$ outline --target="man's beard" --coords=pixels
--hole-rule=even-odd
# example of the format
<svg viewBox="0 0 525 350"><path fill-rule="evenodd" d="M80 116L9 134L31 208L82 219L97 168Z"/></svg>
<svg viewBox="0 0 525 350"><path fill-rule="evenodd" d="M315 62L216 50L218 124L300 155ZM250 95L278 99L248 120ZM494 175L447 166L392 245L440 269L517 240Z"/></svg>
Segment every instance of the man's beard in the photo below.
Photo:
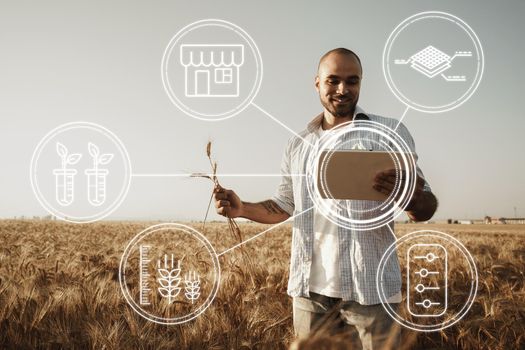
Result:
<svg viewBox="0 0 525 350"><path fill-rule="evenodd" d="M329 101L325 101L322 97L321 99L321 103L326 110L328 110L333 116L337 118L341 118L352 117L354 113L356 105L357 105L357 100L351 103L343 105L337 106L333 104Z"/></svg>

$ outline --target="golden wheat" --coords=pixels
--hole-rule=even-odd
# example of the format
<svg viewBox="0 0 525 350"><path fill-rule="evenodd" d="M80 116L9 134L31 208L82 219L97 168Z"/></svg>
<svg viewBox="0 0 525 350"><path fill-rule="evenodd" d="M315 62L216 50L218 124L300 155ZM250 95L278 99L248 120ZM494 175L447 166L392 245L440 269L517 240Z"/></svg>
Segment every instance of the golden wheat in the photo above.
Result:
<svg viewBox="0 0 525 350"><path fill-rule="evenodd" d="M291 225L284 225L243 246L244 254L237 249L220 256L222 274L219 292L211 306L196 319L186 324L171 326L162 326L143 319L131 309L122 296L118 280L119 261L125 246L133 236L153 223L114 222L79 225L50 221L24 221L4 220L0 224L0 349L38 348L47 349L63 348L132 349L136 348L169 349L286 349L293 343L294 349L319 349L320 344L327 349L346 349L351 340L349 332L333 336L319 331L310 340L294 342L291 315L291 300L286 294L291 234ZM523 272L525 268L525 227L506 225L499 226L451 225L439 226L397 225L397 233L402 234L419 229L435 229L452 234L466 245L476 260L480 279L478 296L466 317L454 326L436 333L419 333L402 329L403 343L406 349L523 349L525 345L525 286ZM228 234L228 223L214 223L207 226L206 235L219 253L236 244L238 239ZM268 226L250 223L240 224L247 239ZM461 274L453 270L452 274L461 278Z"/></svg>

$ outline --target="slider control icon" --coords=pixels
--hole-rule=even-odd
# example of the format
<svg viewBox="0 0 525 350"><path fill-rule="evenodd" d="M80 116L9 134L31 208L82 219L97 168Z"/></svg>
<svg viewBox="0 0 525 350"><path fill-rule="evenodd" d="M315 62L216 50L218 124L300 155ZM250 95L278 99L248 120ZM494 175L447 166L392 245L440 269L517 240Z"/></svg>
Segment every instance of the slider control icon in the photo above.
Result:
<svg viewBox="0 0 525 350"><path fill-rule="evenodd" d="M436 317L441 316L446 312L448 303L448 283L447 279L448 259L446 248L439 244L414 244L407 250L407 307L411 315L418 317Z"/></svg>
<svg viewBox="0 0 525 350"><path fill-rule="evenodd" d="M410 64L413 69L430 78L434 77L441 73L441 75L446 81L453 82L462 82L466 81L466 77L463 75L446 75L442 73L452 67L452 61L458 57L471 57L473 52L467 51L456 51L454 55L450 56L447 54L431 45L430 45L419 51L406 60L404 59L397 59L393 62L397 65L403 65Z"/></svg>

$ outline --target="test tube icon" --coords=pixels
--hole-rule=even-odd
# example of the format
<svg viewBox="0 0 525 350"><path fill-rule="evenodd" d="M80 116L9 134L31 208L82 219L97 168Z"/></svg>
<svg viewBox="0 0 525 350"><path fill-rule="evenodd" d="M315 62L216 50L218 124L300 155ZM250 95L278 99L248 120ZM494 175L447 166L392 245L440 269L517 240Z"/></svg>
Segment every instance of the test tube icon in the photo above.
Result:
<svg viewBox="0 0 525 350"><path fill-rule="evenodd" d="M91 205L96 206L102 205L106 199L106 179L109 172L107 169L88 169L84 171L87 176L88 184L88 200Z"/></svg>
<svg viewBox="0 0 525 350"><path fill-rule="evenodd" d="M84 170L87 177L88 189L88 202L94 206L100 206L106 201L106 182L109 171L108 169L99 168L99 165L106 165L111 161L114 155L109 153L105 154L101 154L98 146L90 142L88 145L88 149L89 153L93 159L93 168Z"/></svg>
<svg viewBox="0 0 525 350"><path fill-rule="evenodd" d="M77 170L73 169L54 169L53 174L55 175L56 197L57 202L63 206L67 206L71 204L74 200L74 180Z"/></svg>
<svg viewBox="0 0 525 350"><path fill-rule="evenodd" d="M73 165L79 162L82 156L81 154L69 154L67 147L57 141L56 146L57 152L61 159L61 168L53 169L53 173L55 176L55 197L58 203L63 206L68 206L74 202L74 182L77 171L76 169L68 168L68 165Z"/></svg>

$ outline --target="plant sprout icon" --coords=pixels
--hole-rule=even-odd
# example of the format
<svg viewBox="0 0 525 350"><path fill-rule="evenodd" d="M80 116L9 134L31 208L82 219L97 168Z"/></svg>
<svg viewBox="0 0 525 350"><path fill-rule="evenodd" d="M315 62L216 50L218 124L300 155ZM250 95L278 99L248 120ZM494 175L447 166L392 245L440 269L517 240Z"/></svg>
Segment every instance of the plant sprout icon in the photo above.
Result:
<svg viewBox="0 0 525 350"><path fill-rule="evenodd" d="M109 170L99 168L99 165L106 165L113 159L114 155L110 153L102 154L101 155L98 146L90 142L88 145L88 149L89 153L93 159L93 168L87 169L84 171L88 178L88 202L94 206L100 206L106 201L106 180Z"/></svg>
<svg viewBox="0 0 525 350"><path fill-rule="evenodd" d="M180 265L180 261L181 260L177 261L177 265L175 268L174 257L171 253L171 261L169 264L167 253L164 256L164 263L161 267L161 259L158 260L158 268L157 270L160 276L157 280L160 286L158 290L162 297L167 299L169 304L173 303L180 292L182 288L179 286L181 279L179 276L181 270Z"/></svg>
<svg viewBox="0 0 525 350"><path fill-rule="evenodd" d="M68 165L73 165L78 163L83 155L76 153L70 155L66 147L57 141L56 146L56 150L61 159L61 168L52 170L55 176L56 190L56 199L59 204L66 206L70 205L74 199L74 178L77 173L77 170L68 168Z"/></svg>

